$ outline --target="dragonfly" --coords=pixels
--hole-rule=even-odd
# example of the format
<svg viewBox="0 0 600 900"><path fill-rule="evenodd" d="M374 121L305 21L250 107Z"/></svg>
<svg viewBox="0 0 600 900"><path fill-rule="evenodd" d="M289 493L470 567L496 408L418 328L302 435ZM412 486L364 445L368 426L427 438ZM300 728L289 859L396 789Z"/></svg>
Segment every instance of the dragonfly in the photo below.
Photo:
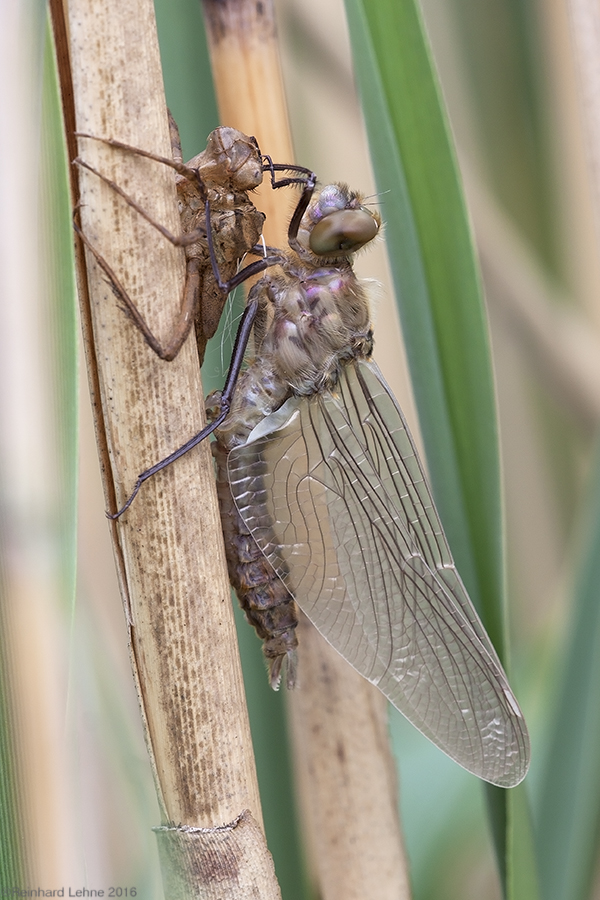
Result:
<svg viewBox="0 0 600 900"><path fill-rule="evenodd" d="M381 222L378 214L366 206L361 195L342 184L330 184L316 192L316 177L306 169L303 192L289 223L287 250L272 250L254 265L267 271L249 292L224 389L207 397L208 426L177 451L139 476L135 489L117 517L129 506L143 482L212 434L229 576L247 617L262 639L272 687L278 688L284 671L289 688L296 683L298 606L332 646L430 740L465 769L496 786L513 787L527 775L530 753L526 723L499 659L458 574L418 453L399 405L372 358L373 333L368 295L352 268L353 254L378 236ZM255 355L243 362L252 331L259 333ZM225 291L230 286L221 280L211 251L215 280Z"/></svg>

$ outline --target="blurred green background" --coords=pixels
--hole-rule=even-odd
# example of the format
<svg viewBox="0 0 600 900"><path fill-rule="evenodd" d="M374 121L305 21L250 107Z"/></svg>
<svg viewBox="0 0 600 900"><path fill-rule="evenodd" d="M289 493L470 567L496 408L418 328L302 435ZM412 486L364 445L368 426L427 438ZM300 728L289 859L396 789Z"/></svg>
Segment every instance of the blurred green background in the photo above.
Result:
<svg viewBox="0 0 600 900"><path fill-rule="evenodd" d="M600 801L599 632L600 486L595 438L600 411L600 266L577 80L577 53L571 40L566 2L534 3L523 0L423 0L422 11L447 108L484 278L499 415L511 679L530 727L534 760L525 784L535 827L535 857L543 900L577 900L600 896L596 862ZM28 49L19 62L8 45L4 47L3 168L0 191L20 209L18 222L3 212L2 318L0 328L3 393L0 408L0 547L4 594L35 596L35 618L21 623L1 619L0 708L2 715L0 826L15 839L0 850L1 887L21 882L20 840L28 815L11 782L11 760L21 759L36 791L48 790L47 811L61 837L48 864L74 884L135 886L143 900L162 897L152 828L159 820L129 669L123 615L114 576L84 377L80 388L78 464L75 449L77 374L73 363L77 334L71 305L70 215L65 197L66 173L57 123L58 105L42 2L19 5L19 27ZM390 729L398 762L400 801L415 898L441 900L501 897L481 783L454 765L392 711ZM277 0L282 56L297 161L314 169L322 181L344 180L372 195L377 191L369 160L342 0ZM308 898L286 741L285 694L268 690L258 639L241 620L239 630L267 833L285 900ZM180 127L186 159L198 152L218 120L212 91L199 0L155 0L168 103ZM417 434L417 419L384 247L359 258L358 272L374 284L376 356ZM51 735L58 759L35 765L35 735L13 726L20 716L11 699L31 689L35 721ZM219 385L235 320L232 311L204 369L206 390ZM42 263L15 276L11 267L25 236ZM382 218L392 220L394 197L378 181ZM14 745L15 732L34 741L30 748ZM77 541L73 523L77 485L79 517ZM15 179L24 164L31 180ZM31 209L38 210L33 236Z"/></svg>

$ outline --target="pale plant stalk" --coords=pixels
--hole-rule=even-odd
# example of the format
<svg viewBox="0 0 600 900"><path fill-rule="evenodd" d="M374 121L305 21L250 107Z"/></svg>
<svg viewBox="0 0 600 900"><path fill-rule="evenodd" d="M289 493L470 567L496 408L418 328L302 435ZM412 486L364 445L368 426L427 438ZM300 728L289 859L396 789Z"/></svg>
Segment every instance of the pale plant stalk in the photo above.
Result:
<svg viewBox="0 0 600 900"><path fill-rule="evenodd" d="M145 485L130 510L111 528L129 635L131 657L162 816L158 839L167 897L246 898L273 900L280 896L262 831L262 818L225 564L209 446L205 444ZM108 505L119 507L130 492L139 473L178 447L203 426L203 396L195 344L189 340L173 363L160 362L119 307L104 274L88 254L86 271L80 271L80 290L93 401ZM164 156L171 152L152 2L148 0L68 0L67 11L77 131L111 137ZM92 173L80 171L81 223L84 233L111 265L155 333L168 334L181 303L184 258ZM179 227L173 175L166 167L88 139L79 139L79 154L134 196L155 219L177 234Z"/></svg>
<svg viewBox="0 0 600 900"><path fill-rule="evenodd" d="M554 285L484 185L463 161L463 170L482 268L485 275L489 302L495 305L512 327L512 333L523 346L529 360L537 369L541 378L551 383L553 394L578 421L591 432L596 428L600 419L600 342L587 316Z"/></svg>
<svg viewBox="0 0 600 900"><path fill-rule="evenodd" d="M403 900L411 895L398 813L395 774L387 733L385 697L360 677L319 635L303 616L299 639L299 689L288 693L288 706L291 716L297 784L312 872L323 900L360 900L370 896L383 900ZM277 162L293 162L293 151L279 59L273 3L203 2L221 122L256 136L261 149ZM267 213L267 241L285 247L290 204L264 187L257 206Z"/></svg>
<svg viewBox="0 0 600 900"><path fill-rule="evenodd" d="M78 871L69 765L64 742L65 701L69 677L69 647L64 639L67 602L61 568L64 549L56 522L63 524L62 421L57 427L56 414L60 406L58 330L66 324L56 313L57 274L49 223L58 229L51 206L56 186L44 129L42 90L44 47L37 29L40 23L29 4L16 2L0 6L0 131L3 136L0 178L0 375L2 390L0 397L0 679L3 764L0 773L3 797L0 807L3 828L13 832L0 850L0 883L4 889L35 883L58 886ZM19 862L11 851L21 855L22 869Z"/></svg>
<svg viewBox="0 0 600 900"><path fill-rule="evenodd" d="M576 62L578 68L580 91L588 156L590 162L594 196L596 232L600 235L600 7L595 0L568 0L567 4L571 25L571 30Z"/></svg>

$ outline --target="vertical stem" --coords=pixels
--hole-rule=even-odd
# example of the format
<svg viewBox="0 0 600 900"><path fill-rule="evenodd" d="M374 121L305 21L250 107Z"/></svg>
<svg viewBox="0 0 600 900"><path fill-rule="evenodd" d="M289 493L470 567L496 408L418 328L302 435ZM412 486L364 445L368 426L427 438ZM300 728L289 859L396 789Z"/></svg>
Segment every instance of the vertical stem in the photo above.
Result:
<svg viewBox="0 0 600 900"><path fill-rule="evenodd" d="M393 764L385 724L387 701L378 691L353 671L302 616L299 651L299 689L288 694L294 742L297 781L303 808L307 843L321 896L326 900L376 897L380 900L403 900L410 895L398 813ZM294 161L279 59L273 2L266 0L259 4L242 0L203 0L208 38L221 120L257 137L262 150L279 163ZM267 212L268 242L285 243L290 205L276 193L263 192L257 206Z"/></svg>
<svg viewBox="0 0 600 900"><path fill-rule="evenodd" d="M568 0L567 4L571 25L576 61L578 65L580 89L587 142L587 149L592 171L596 228L600 230L600 8L595 0Z"/></svg>
<svg viewBox="0 0 600 900"><path fill-rule="evenodd" d="M328 900L360 900L371 896L381 900L410 900L410 887L396 799L397 789L395 765L390 751L387 718L387 702L381 693L346 663L303 616L298 632L301 651L300 688L291 699L292 723L296 769L299 777L301 809L309 842L309 855L315 867L322 896Z"/></svg>
<svg viewBox="0 0 600 900"><path fill-rule="evenodd" d="M244 0L203 0L203 4L210 55L221 122L257 138L261 150L279 162L293 162L293 151L280 63L274 7L271 1L255 3ZM268 243L280 247L286 240L289 207L264 184L255 205L266 213L265 236Z"/></svg>
<svg viewBox="0 0 600 900"><path fill-rule="evenodd" d="M271 860L265 848L259 797L226 571L210 451L206 443L145 485L133 506L111 529L129 631L131 656L164 825L158 834L168 897L279 897ZM173 363L160 362L118 306L106 278L89 255L80 272L82 310L100 446L106 448L103 464L106 495L113 510L129 494L138 473L175 449L203 426L203 397L195 343L189 340ZM120 140L165 156L171 152L152 2L148 0L68 0L67 11L77 131ZM168 332L180 306L184 268L183 253L174 249L98 178L81 171L81 225L87 237L118 273L131 297L158 335ZM173 174L164 166L82 138L78 150L86 160L123 187L172 232L180 229Z"/></svg>

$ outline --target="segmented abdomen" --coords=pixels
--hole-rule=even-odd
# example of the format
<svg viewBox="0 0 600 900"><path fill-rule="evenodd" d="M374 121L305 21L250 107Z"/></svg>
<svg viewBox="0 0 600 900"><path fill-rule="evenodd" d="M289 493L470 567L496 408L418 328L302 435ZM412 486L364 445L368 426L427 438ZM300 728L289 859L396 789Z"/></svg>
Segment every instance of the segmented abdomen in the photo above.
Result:
<svg viewBox="0 0 600 900"><path fill-rule="evenodd" d="M212 448L217 470L217 487L230 581L248 620L263 641L263 651L267 661L271 686L276 689L279 685L284 661L286 662L286 684L289 689L295 686L298 612L295 601L258 546L239 514L231 493L227 468L227 458L230 450L245 441L252 428L275 408L279 407L285 398L287 388L276 380L269 365L254 362L241 376L232 410L226 422L216 432ZM220 391L207 398L207 411L209 420L219 408ZM267 510L258 508L257 512L268 530L269 516ZM249 459L255 469L257 460ZM255 495L260 498L259 484Z"/></svg>

